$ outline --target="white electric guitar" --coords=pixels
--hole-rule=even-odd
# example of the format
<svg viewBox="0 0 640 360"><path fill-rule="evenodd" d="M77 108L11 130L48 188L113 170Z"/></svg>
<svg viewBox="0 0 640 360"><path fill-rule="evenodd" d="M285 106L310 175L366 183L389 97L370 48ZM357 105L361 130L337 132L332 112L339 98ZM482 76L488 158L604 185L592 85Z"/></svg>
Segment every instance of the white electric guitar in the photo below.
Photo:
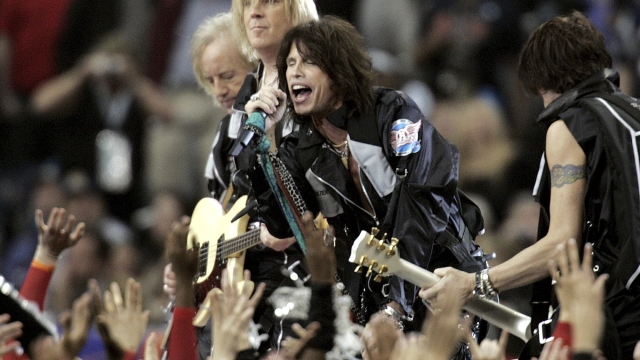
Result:
<svg viewBox="0 0 640 360"><path fill-rule="evenodd" d="M375 280L379 281L383 277L394 275L404 279L419 287L429 287L436 283L440 278L433 273L401 258L398 253L397 246L398 240L392 237L390 245L384 239L377 239L378 228L372 229L373 235L365 231L360 234L353 244L349 261L359 265L355 271L361 271L362 267L368 267L367 275L377 272ZM465 310L484 319L490 323L514 335L526 342L531 338L531 318L523 314L491 300L481 298L477 298L464 306Z"/></svg>

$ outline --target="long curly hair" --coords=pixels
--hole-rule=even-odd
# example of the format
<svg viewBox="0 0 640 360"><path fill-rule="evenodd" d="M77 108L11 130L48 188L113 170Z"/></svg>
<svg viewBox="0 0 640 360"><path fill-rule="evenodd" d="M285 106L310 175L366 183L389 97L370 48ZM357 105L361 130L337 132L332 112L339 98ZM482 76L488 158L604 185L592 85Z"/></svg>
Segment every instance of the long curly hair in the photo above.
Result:
<svg viewBox="0 0 640 360"><path fill-rule="evenodd" d="M290 98L286 76L287 64L286 60L293 44L295 44L302 58L312 60L333 82L331 90L353 111L362 112L373 103L372 87L373 83L373 76L371 58L367 52L364 39L350 23L337 17L331 16L325 16L319 20L306 23L297 26L288 31L283 40L277 56L277 62L279 86Z"/></svg>

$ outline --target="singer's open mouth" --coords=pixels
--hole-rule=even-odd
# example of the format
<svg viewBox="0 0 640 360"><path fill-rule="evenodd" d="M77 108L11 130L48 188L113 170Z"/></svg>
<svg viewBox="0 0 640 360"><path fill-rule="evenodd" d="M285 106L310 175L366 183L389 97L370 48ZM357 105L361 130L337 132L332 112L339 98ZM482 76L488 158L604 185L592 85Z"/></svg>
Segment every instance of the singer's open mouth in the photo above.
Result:
<svg viewBox="0 0 640 360"><path fill-rule="evenodd" d="M305 98L311 93L311 89L306 86L297 84L292 86L291 91L295 99L299 100L303 100Z"/></svg>

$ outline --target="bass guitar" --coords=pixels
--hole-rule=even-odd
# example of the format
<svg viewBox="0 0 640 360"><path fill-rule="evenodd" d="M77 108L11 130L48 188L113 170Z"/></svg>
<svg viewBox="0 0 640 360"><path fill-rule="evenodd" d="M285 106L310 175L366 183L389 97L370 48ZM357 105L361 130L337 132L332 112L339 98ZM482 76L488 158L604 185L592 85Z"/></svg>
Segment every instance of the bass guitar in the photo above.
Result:
<svg viewBox="0 0 640 360"><path fill-rule="evenodd" d="M400 258L397 247L398 239L392 238L390 243L375 237L378 233L378 229L372 228L373 235L363 230L354 243L350 254L349 261L358 265L355 271L362 271L362 267L368 267L368 275L377 272L375 280L380 281L382 277L395 275L412 283L417 286L426 287L431 286L441 279L433 273L414 264ZM484 319L490 323L512 334L525 341L529 340L532 336L530 327L531 323L531 318L496 302L487 299L477 298L464 306L465 310Z"/></svg>
<svg viewBox="0 0 640 360"><path fill-rule="evenodd" d="M191 249L197 244L199 248L198 259L198 271L194 277L193 283L194 291L194 299L197 307L204 302L209 291L215 287L221 287L222 275L222 270L226 268L230 283L238 283L239 288L243 286L244 254L246 250L261 243L260 236L260 229L253 230L246 232L249 216L245 214L235 219L245 208L247 201L247 196L242 196L236 200L231 209L225 212L222 204L215 199L209 197L201 199L196 205L192 214L188 236L187 249ZM205 303L193 320L193 326L203 327L210 318L209 305ZM161 344L162 354L160 359L164 360L168 358L168 341L173 319L171 316Z"/></svg>
<svg viewBox="0 0 640 360"><path fill-rule="evenodd" d="M198 262L199 266L193 281L195 300L198 305L202 303L209 291L215 287L220 287L222 269L226 268L229 275L236 279L242 279L245 249L246 250L261 243L260 236L260 229L246 231L249 217L245 215L236 220L232 221L246 206L247 196L242 196L236 200L230 210L225 213L220 203L213 198L203 198L197 204L192 215L188 237L188 244L199 244Z"/></svg>

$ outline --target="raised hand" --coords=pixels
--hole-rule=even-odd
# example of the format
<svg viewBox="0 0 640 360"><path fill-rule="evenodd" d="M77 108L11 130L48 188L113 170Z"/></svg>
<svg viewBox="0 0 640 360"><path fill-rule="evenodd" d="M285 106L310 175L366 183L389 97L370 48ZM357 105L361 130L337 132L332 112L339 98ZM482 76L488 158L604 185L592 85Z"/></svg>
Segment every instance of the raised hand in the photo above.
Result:
<svg viewBox="0 0 640 360"><path fill-rule="evenodd" d="M125 296L123 300L119 285L115 282L111 283L111 290L104 291L104 308L101 314L97 318L98 329L106 345L110 358L113 359L127 351L135 352L139 345L146 330L149 316L149 310L142 311L142 295L140 284L131 278L127 280Z"/></svg>
<svg viewBox="0 0 640 360"><path fill-rule="evenodd" d="M307 344L317 333L320 328L320 323L313 321L304 329L300 324L296 323L292 325L292 329L299 338L294 338L289 336L281 343L283 356L287 359L297 359Z"/></svg>
<svg viewBox="0 0 640 360"><path fill-rule="evenodd" d="M302 217L302 225L301 230L304 236L307 247L307 251L306 258L311 276L311 281L317 283L334 283L334 274L336 266L335 253L333 242L335 238L332 234L333 228L326 229L317 225L311 212L306 212Z"/></svg>
<svg viewBox="0 0 640 360"><path fill-rule="evenodd" d="M144 360L161 360L157 350L159 342L159 335L154 332L150 333L145 342Z"/></svg>
<svg viewBox="0 0 640 360"><path fill-rule="evenodd" d="M252 287L249 271L245 270L243 287L239 290L235 281L230 281L227 272L223 269L222 276L221 289L215 288L208 293L206 303L210 302L211 306L213 330L212 335L212 343L217 345L213 348L212 360L220 360L235 359L238 351L245 350L250 346L248 340L249 322L252 318L256 307L265 289L265 284L261 283L251 297Z"/></svg>
<svg viewBox="0 0 640 360"><path fill-rule="evenodd" d="M506 348L509 336L508 332L503 330L499 340L485 339L479 344L476 341L472 335L469 327L467 327L468 331L466 333L466 339L468 343L473 360L502 360L506 359Z"/></svg>
<svg viewBox="0 0 640 360"><path fill-rule="evenodd" d="M453 353L456 347L464 337L465 331L465 327L460 325L461 316L462 300L455 291L447 291L445 290L438 295L438 307L427 319L423 324L422 331L425 336L425 343L431 359L449 359Z"/></svg>
<svg viewBox="0 0 640 360"><path fill-rule="evenodd" d="M74 301L71 311L67 311L60 315L60 322L64 331L60 342L55 342L53 336L43 336L33 341L30 348L32 360L73 360L85 345L88 335L95 313L94 299L97 296L91 291L85 293Z"/></svg>
<svg viewBox="0 0 640 360"><path fill-rule="evenodd" d="M71 312L66 312L61 315L60 322L63 328L63 336L61 340L62 345L68 354L77 355L80 351L86 342L91 325L95 315L93 304L94 294L90 292L86 292L79 298L74 301Z"/></svg>
<svg viewBox="0 0 640 360"><path fill-rule="evenodd" d="M17 321L9 323L10 317L8 314L2 314L0 317L0 359L4 355L14 351L18 349L21 345L20 343L14 340L18 337L22 335L22 323Z"/></svg>
<svg viewBox="0 0 640 360"><path fill-rule="evenodd" d="M582 265L580 261L579 252L575 239L569 239L566 244L558 245L555 260L549 261L549 270L552 277L555 281L555 289L560 305L560 320L571 322L572 328L573 352L592 352L599 347L604 325L604 314L603 309L605 289L605 283L608 278L607 273L596 278L592 270L592 247L588 242L584 247Z"/></svg>
<svg viewBox="0 0 640 360"><path fill-rule="evenodd" d="M411 333L404 337L400 337L396 343L394 348L389 358L387 359L419 360L424 360L428 350L426 344L426 340L424 335L420 333Z"/></svg>
<svg viewBox="0 0 640 360"><path fill-rule="evenodd" d="M171 264L171 268L175 276L175 288L176 306L183 307L190 307L194 305L192 281L198 269L198 258L199 248L195 243L187 250L187 242L189 231L190 217L184 216L178 221L174 222L171 226L171 231L167 237L165 244L167 261Z"/></svg>
<svg viewBox="0 0 640 360"><path fill-rule="evenodd" d="M402 332L397 328L396 321L390 317L381 313L374 314L366 326L361 337L363 345L363 350L362 354L364 360L384 360L389 359L398 339L404 337Z"/></svg>
<svg viewBox="0 0 640 360"><path fill-rule="evenodd" d="M539 358L532 358L532 360L570 360L570 351L569 347L564 344L561 338L558 338L545 344Z"/></svg>
<svg viewBox="0 0 640 360"><path fill-rule="evenodd" d="M164 270L163 283L164 283L163 288L164 293L174 300L176 293L176 274L173 272L171 263L169 263L165 266Z"/></svg>
<svg viewBox="0 0 640 360"><path fill-rule="evenodd" d="M35 220L38 231L38 248L35 255L36 259L46 264L53 265L62 251L76 244L84 234L85 225L82 221L76 225L76 219L74 215L67 215L66 209L60 208L53 208L50 213L46 223L44 222L43 213L40 209L35 211Z"/></svg>

